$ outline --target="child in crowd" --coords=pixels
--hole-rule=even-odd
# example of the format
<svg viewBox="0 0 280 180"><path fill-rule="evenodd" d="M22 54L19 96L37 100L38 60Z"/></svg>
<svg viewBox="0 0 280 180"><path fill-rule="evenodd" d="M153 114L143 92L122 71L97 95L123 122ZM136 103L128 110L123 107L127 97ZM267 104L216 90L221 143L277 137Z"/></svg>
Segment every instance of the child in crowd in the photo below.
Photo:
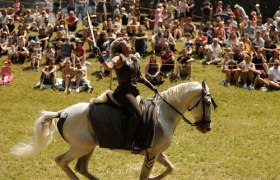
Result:
<svg viewBox="0 0 280 180"><path fill-rule="evenodd" d="M4 64L1 69L0 76L0 85L9 84L10 82L13 78L11 69L12 65L12 64L11 60L8 60L4 62Z"/></svg>

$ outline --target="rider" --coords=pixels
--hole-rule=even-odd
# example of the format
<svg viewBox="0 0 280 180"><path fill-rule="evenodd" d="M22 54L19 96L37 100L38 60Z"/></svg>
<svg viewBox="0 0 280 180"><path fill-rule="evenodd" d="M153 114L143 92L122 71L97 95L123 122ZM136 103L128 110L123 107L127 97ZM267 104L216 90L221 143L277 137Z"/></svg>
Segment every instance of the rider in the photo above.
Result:
<svg viewBox="0 0 280 180"><path fill-rule="evenodd" d="M140 71L140 67L139 60L132 54L131 47L123 38L118 38L113 41L110 47L111 59L109 62L104 61L100 52L96 47L96 49L99 61L106 70L115 69L118 81L118 87L114 91L113 96L130 115L130 119L124 145L125 149L132 149L132 153L140 153L140 151L147 148L142 146L141 142L137 142L137 136L136 136L139 125L142 119L142 111L140 107L137 102L136 98L139 94L139 91L137 87L137 82L143 83L145 85L156 93L158 92L156 87L153 86L145 77L141 75Z"/></svg>

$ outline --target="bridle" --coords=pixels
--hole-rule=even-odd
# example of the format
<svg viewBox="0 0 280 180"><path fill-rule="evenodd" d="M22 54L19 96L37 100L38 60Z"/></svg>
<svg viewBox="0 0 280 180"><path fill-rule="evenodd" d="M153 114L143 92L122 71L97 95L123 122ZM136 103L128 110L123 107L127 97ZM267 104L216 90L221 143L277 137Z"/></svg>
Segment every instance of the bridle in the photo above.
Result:
<svg viewBox="0 0 280 180"><path fill-rule="evenodd" d="M188 111L192 111L195 107L196 109L200 103L201 102L202 102L203 110L203 119L200 121L194 122L194 123L190 121L177 109L167 101L158 93L155 94L157 95L167 104L180 115L183 120L190 125L196 127L206 125L211 123L211 121L205 119L206 114L205 113L205 103L206 105L205 99L206 97L210 97L211 99L211 103L209 103L209 107L212 104L214 108L215 111L217 107L218 107L214 100L208 92L203 89L202 90L201 97L199 99L194 105L192 108L188 108Z"/></svg>

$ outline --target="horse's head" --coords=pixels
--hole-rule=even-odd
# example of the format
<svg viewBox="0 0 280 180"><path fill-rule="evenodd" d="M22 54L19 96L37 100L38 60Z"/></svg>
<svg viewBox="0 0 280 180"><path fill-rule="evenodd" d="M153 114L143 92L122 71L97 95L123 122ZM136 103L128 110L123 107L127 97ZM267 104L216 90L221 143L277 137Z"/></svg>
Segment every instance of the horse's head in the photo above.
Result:
<svg viewBox="0 0 280 180"><path fill-rule="evenodd" d="M217 107L217 106L215 102L211 96L208 88L205 82L203 80L202 82L202 88L201 93L199 93L194 99L193 97L193 102L191 102L189 107L188 110L192 113L194 118L195 118L195 122L193 124L200 132L205 133L209 132L211 129L211 106L213 106L215 110Z"/></svg>

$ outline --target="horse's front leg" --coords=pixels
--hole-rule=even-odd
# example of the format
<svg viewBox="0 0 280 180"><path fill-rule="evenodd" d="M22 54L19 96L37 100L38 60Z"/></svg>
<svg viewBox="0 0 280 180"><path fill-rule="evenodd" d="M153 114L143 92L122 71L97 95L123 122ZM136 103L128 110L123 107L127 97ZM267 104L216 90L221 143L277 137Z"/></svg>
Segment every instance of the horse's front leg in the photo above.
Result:
<svg viewBox="0 0 280 180"><path fill-rule="evenodd" d="M151 153L146 152L145 157L144 163L143 163L140 176L140 180L148 180L149 178L149 176L150 174L154 164L158 157L157 153L156 155Z"/></svg>
<svg viewBox="0 0 280 180"><path fill-rule="evenodd" d="M174 166L169 160L166 155L162 152L158 155L157 162L158 162L167 168L166 169L162 174L152 177L149 177L149 180L158 180L163 178L169 174L171 174L174 168Z"/></svg>

